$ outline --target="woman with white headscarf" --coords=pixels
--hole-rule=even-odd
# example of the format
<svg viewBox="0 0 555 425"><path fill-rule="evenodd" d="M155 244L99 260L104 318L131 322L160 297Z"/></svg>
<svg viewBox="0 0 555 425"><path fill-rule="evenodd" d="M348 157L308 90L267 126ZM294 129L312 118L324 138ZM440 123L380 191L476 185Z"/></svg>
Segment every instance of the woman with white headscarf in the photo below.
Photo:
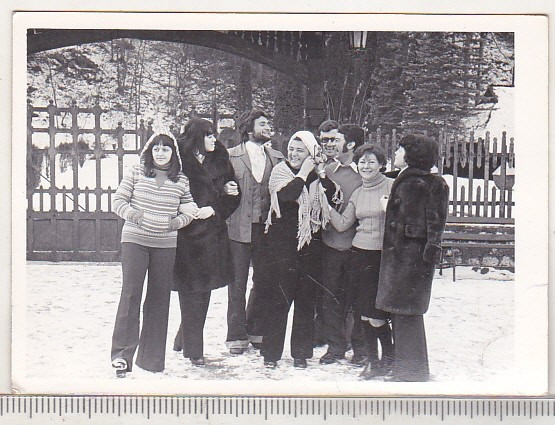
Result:
<svg viewBox="0 0 555 425"><path fill-rule="evenodd" d="M261 288L261 294L267 313L261 353L266 367L275 368L282 355L289 309L294 302L294 313L291 340L291 352L295 367L306 368L308 359L313 356L314 308L317 268L321 263L320 258L315 257L310 244L313 235L326 225L329 220L328 202L336 195L336 188L333 182L325 177L324 167L325 162L315 138L309 131L299 131L292 136L288 144L287 161L279 163L272 171L269 183L271 202L270 210L266 224L266 235L264 239L263 284Z"/></svg>

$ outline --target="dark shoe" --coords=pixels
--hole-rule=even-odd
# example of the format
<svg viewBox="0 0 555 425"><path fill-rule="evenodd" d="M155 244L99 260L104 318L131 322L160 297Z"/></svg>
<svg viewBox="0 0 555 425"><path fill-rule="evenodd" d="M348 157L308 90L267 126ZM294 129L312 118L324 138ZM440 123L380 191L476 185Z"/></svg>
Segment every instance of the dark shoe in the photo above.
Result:
<svg viewBox="0 0 555 425"><path fill-rule="evenodd" d="M265 359L264 363L264 367L270 369L276 369L277 367L277 361L266 361Z"/></svg>
<svg viewBox="0 0 555 425"><path fill-rule="evenodd" d="M245 350L244 348L234 347L235 348L230 348L230 354L235 355L241 355L243 354Z"/></svg>
<svg viewBox="0 0 555 425"><path fill-rule="evenodd" d="M252 342L251 341L251 345L252 345L254 349L259 350L261 349L262 345L262 343Z"/></svg>
<svg viewBox="0 0 555 425"><path fill-rule="evenodd" d="M294 359L293 364L294 367L297 368L306 369L307 367L307 363L306 359Z"/></svg>
<svg viewBox="0 0 555 425"><path fill-rule="evenodd" d="M196 358L190 358L191 363L195 366L204 366L205 364L205 358L201 356L202 357Z"/></svg>
<svg viewBox="0 0 555 425"><path fill-rule="evenodd" d="M345 358L344 354L335 354L328 351L320 358L319 363L322 364L331 364L336 362Z"/></svg>
<svg viewBox="0 0 555 425"><path fill-rule="evenodd" d="M351 359L350 363L358 367L363 367L368 365L369 363L369 357L361 354L354 354Z"/></svg>

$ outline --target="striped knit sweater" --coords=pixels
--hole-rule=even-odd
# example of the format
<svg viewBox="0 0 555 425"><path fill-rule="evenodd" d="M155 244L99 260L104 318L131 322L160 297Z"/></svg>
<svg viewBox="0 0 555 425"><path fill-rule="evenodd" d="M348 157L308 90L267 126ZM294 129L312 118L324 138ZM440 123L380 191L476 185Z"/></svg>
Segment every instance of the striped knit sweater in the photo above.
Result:
<svg viewBox="0 0 555 425"><path fill-rule="evenodd" d="M178 209L181 204L194 202L189 190L189 182L187 177L182 174L179 175L179 180L175 183L167 178L159 188L154 177L146 177L143 164L134 166L122 180L114 196L112 206L115 213L125 220L122 232L121 242L131 242L150 247L167 248L177 247L177 230L168 231L169 221L175 218L178 222L178 228L184 227L192 221L192 217L178 213ZM141 225L131 221L135 211L141 211L143 215Z"/></svg>
<svg viewBox="0 0 555 425"><path fill-rule="evenodd" d="M349 229L358 219L358 224L356 228L356 233L352 245L357 248L368 250L381 250L383 243L385 223L385 212L381 204L380 199L384 194L389 196L394 179L387 178L380 174L377 178L370 182L363 182L363 185L354 191L342 215L334 210L330 210L330 220L333 226L340 232Z"/></svg>

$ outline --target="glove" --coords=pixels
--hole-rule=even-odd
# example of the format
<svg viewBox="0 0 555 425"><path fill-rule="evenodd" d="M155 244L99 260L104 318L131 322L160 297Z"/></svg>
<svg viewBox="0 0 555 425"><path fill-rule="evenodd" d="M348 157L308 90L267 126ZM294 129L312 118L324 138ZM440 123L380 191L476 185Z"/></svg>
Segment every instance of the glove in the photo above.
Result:
<svg viewBox="0 0 555 425"><path fill-rule="evenodd" d="M197 213L199 208L195 202L190 202L185 204L181 204L179 207L179 212L186 215L193 216Z"/></svg>
<svg viewBox="0 0 555 425"><path fill-rule="evenodd" d="M206 219L210 217L215 214L215 212L213 208L209 206L204 207L200 208L195 216L196 219Z"/></svg>

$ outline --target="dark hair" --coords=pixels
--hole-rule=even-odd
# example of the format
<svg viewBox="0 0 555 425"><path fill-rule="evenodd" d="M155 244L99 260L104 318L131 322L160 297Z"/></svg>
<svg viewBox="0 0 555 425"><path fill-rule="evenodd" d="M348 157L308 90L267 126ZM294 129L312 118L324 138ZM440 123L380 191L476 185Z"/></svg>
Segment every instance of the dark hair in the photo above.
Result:
<svg viewBox="0 0 555 425"><path fill-rule="evenodd" d="M355 142L355 149L363 144L364 144L364 135L365 137L364 130L360 126L353 124L343 124L338 127L338 132L344 135L346 143L347 144L351 142Z"/></svg>
<svg viewBox="0 0 555 425"><path fill-rule="evenodd" d="M385 167L387 163L386 152L379 146L368 143L365 143L357 148L354 153L353 159L356 164L363 156L367 155L374 154L379 164L382 165L380 171L385 171Z"/></svg>
<svg viewBox="0 0 555 425"><path fill-rule="evenodd" d="M172 151L172 156L169 164L168 177L174 183L178 181L179 177L178 175L181 169L174 141L169 135L161 134L154 137L147 149L143 154L145 171L145 175L148 177L155 177L155 166L152 151L153 147L157 145L169 146Z"/></svg>
<svg viewBox="0 0 555 425"><path fill-rule="evenodd" d="M337 121L333 120L326 120L322 122L318 128L319 133L320 132L328 132L339 128L339 124Z"/></svg>
<svg viewBox="0 0 555 425"><path fill-rule="evenodd" d="M257 118L264 117L270 120L270 116L268 113L261 109L255 107L248 111L243 112L239 118L239 126L238 126L242 142L248 141L250 136L247 134L253 132L254 128L254 123Z"/></svg>
<svg viewBox="0 0 555 425"><path fill-rule="evenodd" d="M437 163L438 157L438 144L432 137L421 135L410 134L402 137L399 143L405 150L405 161L409 167L417 168L421 170L428 171Z"/></svg>
<svg viewBox="0 0 555 425"><path fill-rule="evenodd" d="M177 140L182 160L189 155L193 155L198 152L203 155L206 155L205 143L204 138L208 135L215 133L213 124L209 121L201 118L191 118L185 126L183 132L178 136Z"/></svg>

